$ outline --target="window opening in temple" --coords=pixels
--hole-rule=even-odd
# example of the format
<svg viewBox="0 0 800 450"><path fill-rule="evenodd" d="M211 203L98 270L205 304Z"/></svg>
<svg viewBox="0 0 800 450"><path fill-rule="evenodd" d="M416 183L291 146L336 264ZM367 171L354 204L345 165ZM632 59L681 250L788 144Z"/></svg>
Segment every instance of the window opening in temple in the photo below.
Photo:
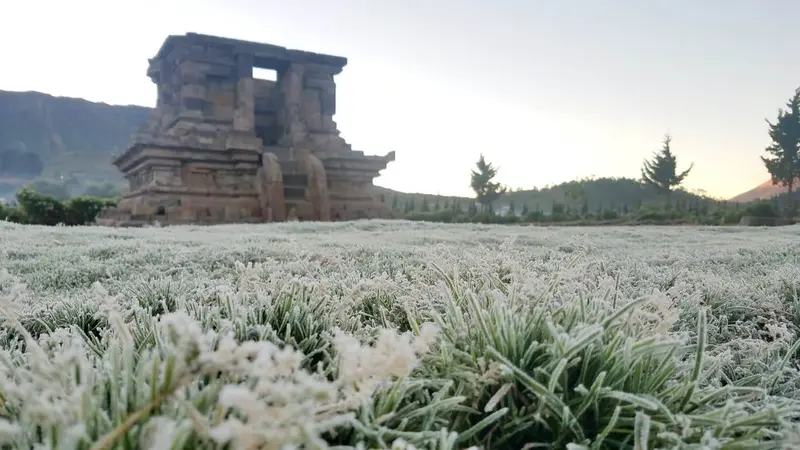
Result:
<svg viewBox="0 0 800 450"><path fill-rule="evenodd" d="M258 67L253 67L253 78L256 79L271 81L277 81L278 77L277 70Z"/></svg>
<svg viewBox="0 0 800 450"><path fill-rule="evenodd" d="M268 61L257 61L253 68L253 77L255 80L255 127L256 135L261 138L265 146L276 146L283 134L283 130L279 122L280 99L281 99L278 87L278 70L266 67L272 67Z"/></svg>
<svg viewBox="0 0 800 450"><path fill-rule="evenodd" d="M156 211L156 215L164 215L166 214L164 206L159 206Z"/></svg>

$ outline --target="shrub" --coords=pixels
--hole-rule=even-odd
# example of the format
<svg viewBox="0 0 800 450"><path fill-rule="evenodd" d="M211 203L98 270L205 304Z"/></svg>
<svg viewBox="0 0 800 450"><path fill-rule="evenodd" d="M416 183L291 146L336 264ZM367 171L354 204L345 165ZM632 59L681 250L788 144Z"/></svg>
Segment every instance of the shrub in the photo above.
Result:
<svg viewBox="0 0 800 450"><path fill-rule="evenodd" d="M17 192L18 205L14 214L8 214L9 220L15 222L28 224L53 226L58 224L71 225L85 225L93 222L102 209L117 204L117 199L104 199L88 197L76 197L62 202L52 197L40 194L29 188L24 188Z"/></svg>
<svg viewBox="0 0 800 450"><path fill-rule="evenodd" d="M84 225L93 222L103 208L116 205L117 199L109 199L89 197L76 197L65 201L65 212L64 223L67 225Z"/></svg>
<svg viewBox="0 0 800 450"><path fill-rule="evenodd" d="M458 211L447 209L449 210L443 210L432 212L411 212L405 215L406 220L419 221L439 222L446 223L452 223L457 221L457 217L461 215Z"/></svg>
<svg viewBox="0 0 800 450"><path fill-rule="evenodd" d="M733 211L729 211L724 214L724 224L736 224L740 222L743 215L743 212L740 210Z"/></svg>
<svg viewBox="0 0 800 450"><path fill-rule="evenodd" d="M22 219L23 217L19 208L15 206L11 206L0 203L0 221L7 221L17 223L22 223Z"/></svg>
<svg viewBox="0 0 800 450"><path fill-rule="evenodd" d="M619 215L616 210L604 210L601 216L603 220L614 220L618 219Z"/></svg>
<svg viewBox="0 0 800 450"><path fill-rule="evenodd" d="M26 187L21 189L17 192L17 199L23 218L23 223L38 225L46 225L53 226L59 223L63 223L65 215L65 208L63 203L53 197L42 195L30 188Z"/></svg>
<svg viewBox="0 0 800 450"><path fill-rule="evenodd" d="M527 222L539 222L543 221L547 218L546 217L543 212L536 210L538 211L533 211L528 214L523 219Z"/></svg>
<svg viewBox="0 0 800 450"><path fill-rule="evenodd" d="M673 220L685 217L685 213L672 209L665 209L643 208L636 212L635 220L640 221L665 222L671 220Z"/></svg>
<svg viewBox="0 0 800 450"><path fill-rule="evenodd" d="M768 201L759 201L752 204L748 205L745 209L744 215L759 217L778 217L779 215L777 211L772 203Z"/></svg>

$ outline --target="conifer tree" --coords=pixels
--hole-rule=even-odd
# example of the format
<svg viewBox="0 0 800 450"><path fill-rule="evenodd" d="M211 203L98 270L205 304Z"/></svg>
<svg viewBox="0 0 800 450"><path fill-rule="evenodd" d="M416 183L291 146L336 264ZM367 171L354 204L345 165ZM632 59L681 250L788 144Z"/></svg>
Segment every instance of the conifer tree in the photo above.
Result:
<svg viewBox="0 0 800 450"><path fill-rule="evenodd" d="M423 197L422 203L421 206L421 211L424 212L430 212L429 202L428 201L427 197Z"/></svg>
<svg viewBox="0 0 800 450"><path fill-rule="evenodd" d="M515 204L513 200L510 200L509 203L509 208L506 215L511 216L515 215L516 208Z"/></svg>
<svg viewBox="0 0 800 450"><path fill-rule="evenodd" d="M791 219L794 215L794 208L793 190L800 173L800 88L795 91L793 96L786 105L787 110L779 109L777 119L774 124L768 121L768 134L773 142L765 149L769 156L761 158L771 176L773 185L780 185L788 189L788 214Z"/></svg>
<svg viewBox="0 0 800 450"><path fill-rule="evenodd" d="M669 205L672 191L676 188L681 185L693 167L693 163L685 172L677 173L677 162L676 157L672 154L670 145L671 141L671 136L667 134L664 139L662 149L654 155L653 159L649 161L645 161L642 170L642 176L644 183L655 188L657 192L665 197L667 206Z"/></svg>
<svg viewBox="0 0 800 450"><path fill-rule="evenodd" d="M477 203L489 211L492 211L492 205L500 196L506 192L506 188L492 181L497 174L498 170L485 160L482 153L476 164L476 170L471 171L471 187L475 193Z"/></svg>

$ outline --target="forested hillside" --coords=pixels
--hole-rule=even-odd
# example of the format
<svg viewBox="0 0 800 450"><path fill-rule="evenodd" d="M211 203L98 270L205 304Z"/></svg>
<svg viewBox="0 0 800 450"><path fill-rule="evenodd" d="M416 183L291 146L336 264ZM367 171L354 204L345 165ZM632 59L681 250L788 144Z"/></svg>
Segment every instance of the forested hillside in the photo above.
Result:
<svg viewBox="0 0 800 450"><path fill-rule="evenodd" d="M82 99L58 97L36 92L16 92L0 91L0 194L14 191L20 185L32 179L39 178L54 180L73 180L75 185L84 185L89 182L120 181L121 177L111 162L112 156L125 148L131 135L146 119L151 109L139 106L119 106L90 102Z"/></svg>

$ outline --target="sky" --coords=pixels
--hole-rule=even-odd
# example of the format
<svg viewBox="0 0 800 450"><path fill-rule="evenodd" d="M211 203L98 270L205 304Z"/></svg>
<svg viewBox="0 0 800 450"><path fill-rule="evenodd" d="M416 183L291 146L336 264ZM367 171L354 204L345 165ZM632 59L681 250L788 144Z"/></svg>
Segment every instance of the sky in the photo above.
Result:
<svg viewBox="0 0 800 450"><path fill-rule="evenodd" d="M800 83L800 60L796 52L800 2L789 0L277 0L140 0L133 2L106 0L0 0L2 59L0 90L35 91L114 104L155 105L155 85L146 77L147 59L155 55L167 35L195 32L249 40L348 57L348 64L337 78L337 122L344 138L357 150L380 155L396 150L396 158L374 183L397 190L446 195L470 195L469 174L481 153L500 170L496 180L514 189L540 187L589 176L639 177L643 161L660 148L664 133L671 133L679 170L695 165L684 186L726 199L747 190L770 178L760 159L768 142L766 118L772 120Z"/></svg>

